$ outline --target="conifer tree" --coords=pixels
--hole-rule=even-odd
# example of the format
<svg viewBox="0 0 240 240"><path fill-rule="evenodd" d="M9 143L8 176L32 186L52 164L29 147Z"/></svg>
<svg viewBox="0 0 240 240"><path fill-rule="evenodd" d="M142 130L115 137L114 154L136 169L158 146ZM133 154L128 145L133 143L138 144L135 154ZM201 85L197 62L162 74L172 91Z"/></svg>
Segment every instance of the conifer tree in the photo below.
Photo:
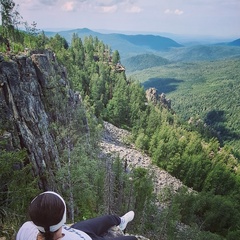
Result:
<svg viewBox="0 0 240 240"><path fill-rule="evenodd" d="M21 17L19 13L16 9L15 7L16 5L13 0L0 0L0 9L2 25L3 36L6 38L14 37L14 29L17 28L20 23L20 21Z"/></svg>
<svg viewBox="0 0 240 240"><path fill-rule="evenodd" d="M112 61L114 65L115 65L120 62L120 55L118 51L116 49L113 53L112 57Z"/></svg>

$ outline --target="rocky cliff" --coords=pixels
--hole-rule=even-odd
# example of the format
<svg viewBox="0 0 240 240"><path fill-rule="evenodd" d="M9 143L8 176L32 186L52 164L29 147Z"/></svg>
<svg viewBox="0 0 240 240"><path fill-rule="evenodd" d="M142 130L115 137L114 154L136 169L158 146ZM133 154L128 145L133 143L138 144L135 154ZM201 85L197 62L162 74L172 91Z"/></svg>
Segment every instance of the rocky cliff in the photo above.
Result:
<svg viewBox="0 0 240 240"><path fill-rule="evenodd" d="M61 114L58 110L58 105L54 106L54 102L65 99L68 105L72 105L81 104L79 95L74 93L69 87L66 71L64 67L58 64L53 53L49 51L40 51L38 52L33 52L29 55L7 56L0 56L0 124L4 130L0 135L1 138L7 139L9 148L18 149L26 149L29 157L28 161L32 164L34 175L39 177L39 184L41 189L54 189L54 182L51 182L51 177L46 178L46 169L48 169L48 174L54 175L54 169L60 167L59 154L56 144L54 133L51 129L51 125L55 122L61 120ZM54 99L57 91L58 99Z"/></svg>
<svg viewBox="0 0 240 240"><path fill-rule="evenodd" d="M74 111L82 106L80 95L72 90L69 85L67 73L64 67L59 64L51 51L40 51L16 56L11 55L3 56L0 55L0 125L3 130L0 134L0 140L3 139L7 140L7 146L10 150L17 149L26 149L28 156L27 160L31 163L34 175L39 178L39 187L44 190L55 189L54 175L56 169L61 167L60 157L61 153L61 144L58 137L56 129L56 123L61 123L66 122L67 112L71 109ZM149 157L131 146L124 144L124 139L129 133L110 124L105 122L102 140L99 144L102 150L102 155L106 157L110 155L114 156L119 155L126 167L129 171L136 166L146 168L154 175L154 184L156 193L160 193L163 188L170 187L173 191L177 191L182 185L180 181L174 178L166 172L152 165ZM85 116L83 116L84 127L87 132L88 130ZM157 94L154 90L150 95L157 96ZM138 239L144 239L144 238L138 235Z"/></svg>

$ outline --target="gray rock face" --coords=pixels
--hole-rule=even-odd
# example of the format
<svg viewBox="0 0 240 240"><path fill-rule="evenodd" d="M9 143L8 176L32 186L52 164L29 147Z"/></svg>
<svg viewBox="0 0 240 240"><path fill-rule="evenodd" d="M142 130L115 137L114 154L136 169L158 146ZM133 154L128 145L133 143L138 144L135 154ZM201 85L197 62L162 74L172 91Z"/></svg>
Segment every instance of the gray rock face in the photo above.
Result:
<svg viewBox="0 0 240 240"><path fill-rule="evenodd" d="M66 70L57 63L52 52L46 51L39 53L33 53L30 57L24 56L15 56L6 62L1 58L0 67L0 122L5 130L5 139L7 135L9 144L12 148L17 149L25 148L28 153L30 163L31 162L35 176L39 176L40 180L39 184L42 189L53 189L55 182L50 182L51 176L47 180L45 169L47 168L50 175L54 175L54 169L60 166L58 149L57 148L54 137L50 130L50 125L54 121L53 117L49 114L49 110L46 101L47 96L55 95L53 90L57 91L61 84L61 87L67 89L68 83L66 76ZM62 86L63 81L66 86ZM66 94L62 93L64 98Z"/></svg>
<svg viewBox="0 0 240 240"><path fill-rule="evenodd" d="M164 107L164 108L171 109L171 100L166 98L166 95L163 93L162 92L159 96L157 89L153 88L148 88L150 89L146 90L146 97L148 101L149 102L151 102L155 105L159 104Z"/></svg>
<svg viewBox="0 0 240 240"><path fill-rule="evenodd" d="M134 236L139 240L149 240L149 239L139 235L131 235L126 233L125 235L122 231L121 231L119 227L115 226L113 227L110 229L109 228L108 234L104 237L107 239L111 239L111 240L118 237L123 236Z"/></svg>

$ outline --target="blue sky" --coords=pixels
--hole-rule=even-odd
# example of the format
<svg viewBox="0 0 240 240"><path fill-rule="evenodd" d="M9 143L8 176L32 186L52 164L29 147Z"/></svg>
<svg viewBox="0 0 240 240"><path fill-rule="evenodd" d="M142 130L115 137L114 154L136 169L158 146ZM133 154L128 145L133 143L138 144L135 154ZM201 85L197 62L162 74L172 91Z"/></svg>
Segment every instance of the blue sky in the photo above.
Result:
<svg viewBox="0 0 240 240"><path fill-rule="evenodd" d="M167 32L168 33L194 35L208 35L220 37L240 37L240 0L15 0L14 2L19 5L18 10L25 20L29 23L35 21L39 29L55 28L62 29L87 28L94 30L111 30L112 32L159 33Z"/></svg>

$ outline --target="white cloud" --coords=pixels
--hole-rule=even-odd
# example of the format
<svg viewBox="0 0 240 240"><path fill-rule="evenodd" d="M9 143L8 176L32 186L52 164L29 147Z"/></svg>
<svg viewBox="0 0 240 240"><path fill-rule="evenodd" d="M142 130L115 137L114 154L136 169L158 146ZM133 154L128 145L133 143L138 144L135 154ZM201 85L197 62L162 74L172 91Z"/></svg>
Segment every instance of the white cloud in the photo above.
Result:
<svg viewBox="0 0 240 240"><path fill-rule="evenodd" d="M48 8L46 9L51 9L54 7L56 11L59 9L66 12L69 12L81 10L91 12L114 13L118 11L121 12L134 13L138 13L142 12L142 8L138 5L139 0L15 0L16 2L21 4L19 5L26 9L33 9L40 10Z"/></svg>
<svg viewBox="0 0 240 240"><path fill-rule="evenodd" d="M184 13L182 10L176 9L174 12L174 14L181 15Z"/></svg>
<svg viewBox="0 0 240 240"><path fill-rule="evenodd" d="M74 11L76 3L77 2L70 1L65 3L62 5L62 10L67 12Z"/></svg>
<svg viewBox="0 0 240 240"><path fill-rule="evenodd" d="M181 32L205 34L228 35L240 36L239 28L240 16L239 12L240 6L240 0L148 0L12 0L19 5L18 11L27 22L37 21L39 28L62 27L87 27L95 29L108 29L137 31L170 32ZM158 23L166 20L166 15L169 21L165 21L163 25ZM147 19L144 21L141 19Z"/></svg>
<svg viewBox="0 0 240 240"><path fill-rule="evenodd" d="M117 11L118 7L115 5L111 5L113 6L103 6L99 8L103 11L101 12L108 13L113 13Z"/></svg>
<svg viewBox="0 0 240 240"><path fill-rule="evenodd" d="M166 14L170 14L171 13L170 9L167 9L163 12Z"/></svg>
<svg viewBox="0 0 240 240"><path fill-rule="evenodd" d="M108 13L114 13L118 11L120 12L133 13L138 13L142 12L142 8L135 4L136 1L134 0L120 0L122 1L116 0L98 0L94 3L96 4L90 4L91 0L88 1L90 2L86 2L86 5L88 5L89 9L94 8L101 12Z"/></svg>
<svg viewBox="0 0 240 240"><path fill-rule="evenodd" d="M138 13L142 12L142 8L141 8L138 6L131 6L127 8L126 11L126 12L133 13Z"/></svg>
<svg viewBox="0 0 240 240"><path fill-rule="evenodd" d="M173 10L167 9L163 12L166 14L170 14L181 15L184 13L182 10L177 9Z"/></svg>

